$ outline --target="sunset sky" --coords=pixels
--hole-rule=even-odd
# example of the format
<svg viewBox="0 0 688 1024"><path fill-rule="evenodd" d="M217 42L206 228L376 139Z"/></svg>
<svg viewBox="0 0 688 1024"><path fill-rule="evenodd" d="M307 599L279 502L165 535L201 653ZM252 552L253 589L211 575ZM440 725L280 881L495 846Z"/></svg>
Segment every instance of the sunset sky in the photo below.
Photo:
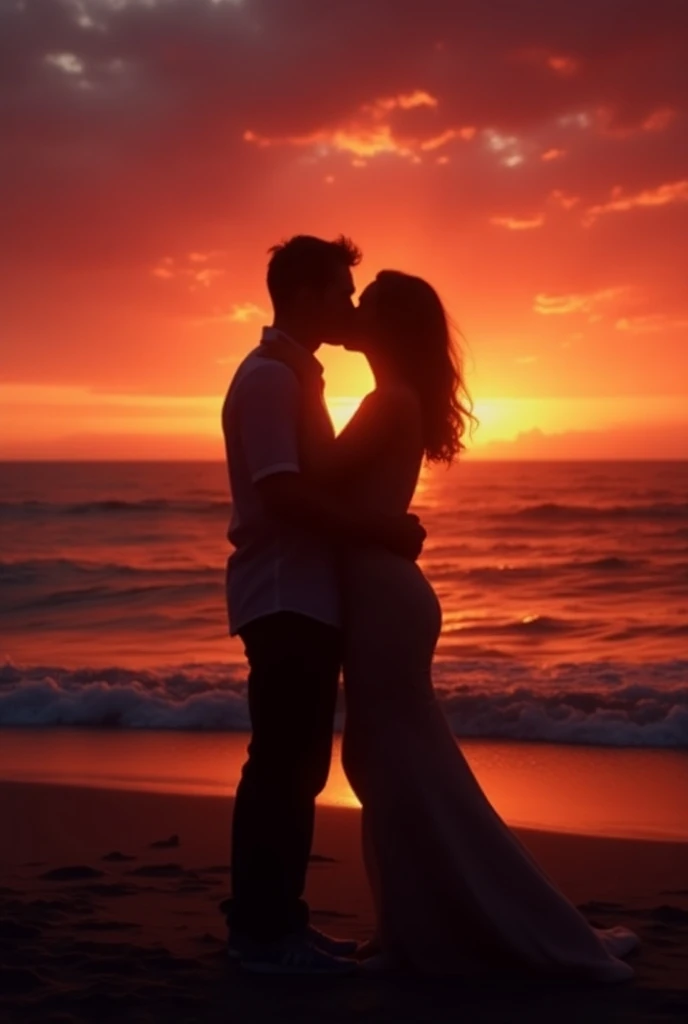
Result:
<svg viewBox="0 0 688 1024"><path fill-rule="evenodd" d="M688 4L681 0L365 0L3 0L0 4L0 458L220 458L219 408L228 379L270 315L264 280L267 247L294 233L352 236L365 255L356 275L359 290L384 266L424 275L436 286L465 337L467 378L482 425L475 438L476 457L688 457L688 52ZM331 350L324 352L331 406L340 423L371 382L359 358Z"/></svg>

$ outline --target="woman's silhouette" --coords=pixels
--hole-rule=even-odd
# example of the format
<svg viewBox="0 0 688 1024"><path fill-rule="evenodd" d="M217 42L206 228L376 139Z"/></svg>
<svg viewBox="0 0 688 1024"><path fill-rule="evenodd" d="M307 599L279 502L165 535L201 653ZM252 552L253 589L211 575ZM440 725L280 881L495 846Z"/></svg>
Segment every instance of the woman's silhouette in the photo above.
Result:
<svg viewBox="0 0 688 1024"><path fill-rule="evenodd" d="M379 950L376 963L430 972L459 972L499 967L584 976L603 982L630 978L634 971L620 959L638 944L635 936L624 928L594 929L546 876L490 805L458 747L432 690L431 667L441 623L440 605L432 588L416 563L372 546L348 550L341 564L346 615L344 669L347 713L343 752L345 771L363 807L365 857L377 910ZM423 459L449 464L463 447L461 439L471 415L446 314L436 293L425 280L386 270L362 294L358 315L359 349L368 358L377 385L337 440L313 456L318 475L367 512L394 515L408 511Z"/></svg>

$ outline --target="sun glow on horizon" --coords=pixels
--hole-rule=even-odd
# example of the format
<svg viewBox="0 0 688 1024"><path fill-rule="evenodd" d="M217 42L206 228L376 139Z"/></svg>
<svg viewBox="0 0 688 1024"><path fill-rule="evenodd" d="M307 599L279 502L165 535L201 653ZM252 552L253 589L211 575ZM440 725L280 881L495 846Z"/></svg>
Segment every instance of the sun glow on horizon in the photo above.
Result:
<svg viewBox="0 0 688 1024"><path fill-rule="evenodd" d="M543 410L543 400L524 399L484 398L476 401L473 410L479 422L475 437L484 443L493 440L512 440L524 431L538 428L546 431L551 425L551 411ZM355 414L365 396L334 396L326 398L326 404L332 420L336 433L339 434Z"/></svg>
<svg viewBox="0 0 688 1024"><path fill-rule="evenodd" d="M39 460L222 459L224 455L220 419L223 394L160 394L103 392L84 387L0 384L0 405L3 410L3 430L0 439L0 459ZM463 439L472 456L500 458L688 458L688 428L682 396L665 395L646 397L519 397L501 396L477 397L474 409L479 425ZM360 392L356 386L362 377L352 375L350 381L358 393L327 395L326 402L337 435L345 427L371 388L364 375ZM643 424L637 422L639 404L643 410Z"/></svg>
<svg viewBox="0 0 688 1024"><path fill-rule="evenodd" d="M361 395L359 396L334 396L326 398L326 404L335 429L335 433L339 434L355 414L365 396Z"/></svg>

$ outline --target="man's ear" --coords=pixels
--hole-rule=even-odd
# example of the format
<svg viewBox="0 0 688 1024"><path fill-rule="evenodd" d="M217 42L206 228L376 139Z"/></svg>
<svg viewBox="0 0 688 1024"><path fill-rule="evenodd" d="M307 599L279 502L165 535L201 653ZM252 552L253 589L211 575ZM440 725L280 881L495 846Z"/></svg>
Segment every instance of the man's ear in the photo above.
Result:
<svg viewBox="0 0 688 1024"><path fill-rule="evenodd" d="M309 308L312 306L315 296L314 289L306 285L301 285L294 293L292 302L295 310L300 310Z"/></svg>

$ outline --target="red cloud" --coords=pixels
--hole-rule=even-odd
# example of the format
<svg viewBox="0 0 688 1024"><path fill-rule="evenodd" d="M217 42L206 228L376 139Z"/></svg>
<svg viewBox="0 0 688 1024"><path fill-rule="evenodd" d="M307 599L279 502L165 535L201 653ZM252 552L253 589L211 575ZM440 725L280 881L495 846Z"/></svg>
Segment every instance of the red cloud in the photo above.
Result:
<svg viewBox="0 0 688 1024"><path fill-rule="evenodd" d="M219 278L225 274L225 269L221 267L208 265L210 261L223 256L223 252L191 252L184 259L176 260L172 257L164 257L153 267L151 272L153 276L163 281L181 280L193 291L199 288L208 288Z"/></svg>
<svg viewBox="0 0 688 1024"><path fill-rule="evenodd" d="M410 111L422 108L434 110L439 106L437 98L422 89L382 98L363 104L355 115L330 128L322 128L305 135L281 136L263 136L249 129L243 133L243 140L264 149L276 146L287 146L310 149L322 157L332 152L349 153L362 160L386 154L418 160L421 154L439 149L456 140L471 141L477 130L471 126L445 128L439 134L435 130L435 125L430 121L429 133L412 135L392 123L390 116L399 111Z"/></svg>
<svg viewBox="0 0 688 1024"><path fill-rule="evenodd" d="M663 184L654 188L645 189L635 194L626 194L620 185L613 189L609 201L591 206L586 212L585 223L592 224L599 217L606 214L617 212L625 212L638 208L652 208L675 204L688 202L688 178L679 181Z"/></svg>
<svg viewBox="0 0 688 1024"><path fill-rule="evenodd" d="M535 312L545 316L554 315L566 315L574 313L594 314L599 306L616 300L629 294L629 289L626 285L602 289L588 294L564 294L556 295L538 294L535 298L533 308Z"/></svg>
<svg viewBox="0 0 688 1024"><path fill-rule="evenodd" d="M668 330L688 330L688 317L675 317L662 313L625 317L618 319L615 325L617 330L634 334L655 333L664 332Z"/></svg>
<svg viewBox="0 0 688 1024"><path fill-rule="evenodd" d="M544 215L541 214L531 218L502 217L496 216L490 218L490 223L494 225L504 227L511 230L528 230L541 227L545 221Z"/></svg>
<svg viewBox="0 0 688 1024"><path fill-rule="evenodd" d="M547 58L547 66L558 74L565 76L575 75L579 68L579 63L573 58L569 56L554 55Z"/></svg>

